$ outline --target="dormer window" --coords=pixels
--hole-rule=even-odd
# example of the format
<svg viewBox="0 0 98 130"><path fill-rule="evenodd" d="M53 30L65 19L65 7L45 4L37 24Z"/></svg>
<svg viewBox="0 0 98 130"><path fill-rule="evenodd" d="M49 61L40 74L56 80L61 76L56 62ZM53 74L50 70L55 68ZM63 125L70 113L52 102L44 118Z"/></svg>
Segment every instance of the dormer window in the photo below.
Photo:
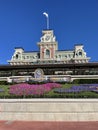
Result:
<svg viewBox="0 0 98 130"><path fill-rule="evenodd" d="M17 52L15 56L16 59L19 59L20 53L21 52Z"/></svg>
<svg viewBox="0 0 98 130"><path fill-rule="evenodd" d="M16 59L18 59L19 55L17 53L16 55Z"/></svg>
<svg viewBox="0 0 98 130"><path fill-rule="evenodd" d="M82 52L79 52L79 56L82 56Z"/></svg>

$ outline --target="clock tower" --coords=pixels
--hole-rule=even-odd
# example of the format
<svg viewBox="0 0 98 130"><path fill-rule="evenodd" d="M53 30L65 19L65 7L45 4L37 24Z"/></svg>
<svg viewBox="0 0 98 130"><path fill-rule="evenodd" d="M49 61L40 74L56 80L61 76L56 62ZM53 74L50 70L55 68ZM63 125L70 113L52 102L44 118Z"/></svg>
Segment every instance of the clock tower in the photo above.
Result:
<svg viewBox="0 0 98 130"><path fill-rule="evenodd" d="M53 30L43 30L42 33L42 37L40 38L40 42L38 44L40 51L40 61L44 61L43 62L47 61L51 61L55 59L55 51L58 50L58 44L54 35L54 34Z"/></svg>

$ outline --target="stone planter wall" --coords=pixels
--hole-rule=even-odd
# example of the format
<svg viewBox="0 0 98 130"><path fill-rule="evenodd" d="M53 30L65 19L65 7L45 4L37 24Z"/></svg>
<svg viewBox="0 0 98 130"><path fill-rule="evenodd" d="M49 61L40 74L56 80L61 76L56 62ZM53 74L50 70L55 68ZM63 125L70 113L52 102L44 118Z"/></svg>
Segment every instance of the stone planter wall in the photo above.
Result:
<svg viewBox="0 0 98 130"><path fill-rule="evenodd" d="M98 99L0 99L0 120L16 120L41 121L98 121Z"/></svg>

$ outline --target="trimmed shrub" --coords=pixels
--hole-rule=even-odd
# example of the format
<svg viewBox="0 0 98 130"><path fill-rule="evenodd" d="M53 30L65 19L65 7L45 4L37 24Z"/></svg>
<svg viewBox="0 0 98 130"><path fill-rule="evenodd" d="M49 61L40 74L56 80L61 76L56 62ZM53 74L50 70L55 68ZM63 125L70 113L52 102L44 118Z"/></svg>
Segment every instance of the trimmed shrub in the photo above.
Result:
<svg viewBox="0 0 98 130"><path fill-rule="evenodd" d="M98 83L98 79L76 79L71 83L76 84L87 84Z"/></svg>

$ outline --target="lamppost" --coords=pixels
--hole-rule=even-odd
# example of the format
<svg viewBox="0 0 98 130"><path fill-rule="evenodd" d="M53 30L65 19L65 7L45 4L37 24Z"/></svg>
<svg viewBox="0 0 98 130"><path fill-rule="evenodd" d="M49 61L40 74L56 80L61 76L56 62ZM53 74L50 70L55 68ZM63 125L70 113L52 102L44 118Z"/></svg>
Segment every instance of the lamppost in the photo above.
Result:
<svg viewBox="0 0 98 130"><path fill-rule="evenodd" d="M49 17L48 13L44 12L43 15L45 15L47 20L47 31L49 28Z"/></svg>

